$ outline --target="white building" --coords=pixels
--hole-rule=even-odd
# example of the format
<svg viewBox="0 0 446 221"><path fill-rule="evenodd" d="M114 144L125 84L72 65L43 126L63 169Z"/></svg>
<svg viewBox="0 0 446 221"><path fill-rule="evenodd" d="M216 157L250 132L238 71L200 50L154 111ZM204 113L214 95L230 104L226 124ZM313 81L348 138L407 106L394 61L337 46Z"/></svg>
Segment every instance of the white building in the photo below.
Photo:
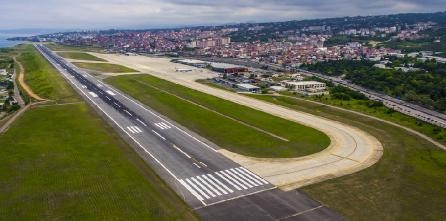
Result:
<svg viewBox="0 0 446 221"><path fill-rule="evenodd" d="M171 60L174 62L196 67L201 68L203 68L210 64L209 63L209 62L199 60L189 59L173 59L175 60Z"/></svg>
<svg viewBox="0 0 446 221"><path fill-rule="evenodd" d="M271 86L270 89L274 91L281 92L282 91L286 91L287 89L287 88L280 86Z"/></svg>
<svg viewBox="0 0 446 221"><path fill-rule="evenodd" d="M326 88L326 84L321 82L313 81L298 81L300 82L288 81L290 82L285 82L285 86L291 90L294 90L300 93L302 93L306 95L318 95L325 94L327 93Z"/></svg>
<svg viewBox="0 0 446 221"><path fill-rule="evenodd" d="M247 92L256 93L260 91L260 87L259 87L249 84L241 83L243 84L238 84L236 85L238 89L242 90Z"/></svg>

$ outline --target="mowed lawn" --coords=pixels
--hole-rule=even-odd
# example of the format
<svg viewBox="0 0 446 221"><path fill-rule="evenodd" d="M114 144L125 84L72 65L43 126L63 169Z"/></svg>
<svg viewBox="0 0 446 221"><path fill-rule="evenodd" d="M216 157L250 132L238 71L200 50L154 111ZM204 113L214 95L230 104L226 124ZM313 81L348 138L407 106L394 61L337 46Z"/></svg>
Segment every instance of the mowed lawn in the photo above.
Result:
<svg viewBox="0 0 446 221"><path fill-rule="evenodd" d="M39 53L32 45L28 44L19 47L17 51L20 55L18 58L19 62L21 62L24 67L25 71L25 80L28 85L32 88L34 92L43 98L54 100L58 102L67 101L78 101L79 97L75 93L74 91L57 72Z"/></svg>
<svg viewBox="0 0 446 221"><path fill-rule="evenodd" d="M402 129L365 117L328 107L322 104L317 104L285 97L267 96L258 95L253 97L287 107L321 116L355 126L371 134L380 140L384 147L384 155L376 164L360 172L302 188L308 194L337 211L342 213L351 220L375 220L379 221L386 220L445 220L446 216L446 151L437 148L432 144Z"/></svg>
<svg viewBox="0 0 446 221"><path fill-rule="evenodd" d="M92 55L84 52L58 52L57 54L61 56L62 57L70 59L84 60L95 61L105 61L105 60Z"/></svg>
<svg viewBox="0 0 446 221"><path fill-rule="evenodd" d="M0 212L0 220L187 220L196 220L191 211L174 192L167 187L164 183L114 131L84 103L70 105L37 107L30 110L21 118L4 134L0 136Z"/></svg>
<svg viewBox="0 0 446 221"><path fill-rule="evenodd" d="M321 151L329 145L330 141L328 136L317 130L284 119L206 94L148 75L128 75L107 78L105 82L109 83L154 109L224 148L234 152L249 156L270 158L285 157L298 157Z"/></svg>
<svg viewBox="0 0 446 221"><path fill-rule="evenodd" d="M26 54L25 69L30 71L25 74L25 79L39 95L60 101L61 105L55 105L52 101L48 106L40 105L30 109L14 123L6 133L0 135L0 220L162 220L197 220L196 216L185 204L134 151L131 147L122 140L117 133L84 102L76 94L55 70L31 47L24 47L17 50ZM76 98L77 103L62 103L73 100L65 97ZM41 77L28 79L28 75L34 76L37 72ZM40 85L46 86L52 90L41 90Z"/></svg>
<svg viewBox="0 0 446 221"><path fill-rule="evenodd" d="M80 46L64 45L56 43L49 43L45 44L45 46L54 51L70 51L89 52L103 52L103 49L99 48L92 47L88 46Z"/></svg>
<svg viewBox="0 0 446 221"><path fill-rule="evenodd" d="M109 73L120 73L139 72L135 70L121 65L108 63L95 63L77 62L73 62L73 64L80 68L87 69L100 72Z"/></svg>

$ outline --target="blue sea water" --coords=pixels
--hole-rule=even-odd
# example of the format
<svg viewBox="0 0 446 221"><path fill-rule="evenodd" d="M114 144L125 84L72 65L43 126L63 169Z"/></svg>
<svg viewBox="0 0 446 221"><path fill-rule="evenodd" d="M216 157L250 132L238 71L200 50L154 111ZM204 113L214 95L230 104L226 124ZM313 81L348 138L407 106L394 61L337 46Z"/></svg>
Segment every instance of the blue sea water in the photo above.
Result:
<svg viewBox="0 0 446 221"><path fill-rule="evenodd" d="M9 35L5 35L0 33L0 48L3 48L12 47L23 42L19 41L10 41L6 40L7 38L14 37L14 36L7 34Z"/></svg>

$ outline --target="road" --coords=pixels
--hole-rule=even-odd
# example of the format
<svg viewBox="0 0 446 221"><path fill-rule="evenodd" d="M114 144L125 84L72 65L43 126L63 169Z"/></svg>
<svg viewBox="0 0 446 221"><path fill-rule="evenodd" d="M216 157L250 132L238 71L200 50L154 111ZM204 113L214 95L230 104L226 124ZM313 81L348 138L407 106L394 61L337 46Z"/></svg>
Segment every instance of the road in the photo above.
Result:
<svg viewBox="0 0 446 221"><path fill-rule="evenodd" d="M332 77L317 73L311 72L304 70L300 69L298 70L306 74L318 77L322 79L327 80L340 85L345 86L352 89L360 92L367 96L370 100L381 101L387 107L402 113L416 118L423 121L436 125L440 127L446 128L446 115L428 109L408 102L397 99L387 95L381 94L357 85L351 83L341 78L337 77Z"/></svg>
<svg viewBox="0 0 446 221"><path fill-rule="evenodd" d="M15 99L21 107L24 107L25 105L25 103L20 94L20 91L17 84L16 77L17 77L16 68L14 68L14 72L12 76L12 79L14 83L14 97Z"/></svg>
<svg viewBox="0 0 446 221"><path fill-rule="evenodd" d="M426 122L436 125L440 127L446 128L446 115L399 99L383 94L376 92L354 84L341 78L337 77L332 77L317 73L297 68L294 70L296 70L310 76L315 76L322 79L338 84L345 86L356 91L358 91L366 95L369 99L383 102L384 105L394 110L413 117ZM271 64L261 63L240 59L212 58L207 58L197 57L197 59L207 60L211 61L231 63L239 65L243 65L252 67L256 68L260 68L266 66L270 69L275 70L286 71L286 69L279 65Z"/></svg>
<svg viewBox="0 0 446 221"><path fill-rule="evenodd" d="M114 88L106 84L72 65L42 45L35 45L42 55L58 70L89 104L110 122L127 141L135 147L136 152L153 168L186 203L206 220L313 220L321 218L328 220L341 220L343 217L329 210L324 206L304 194L298 194L290 198L288 193L278 189L273 185L261 177L227 158L218 152L218 147L212 143L164 117L150 108L145 106Z"/></svg>

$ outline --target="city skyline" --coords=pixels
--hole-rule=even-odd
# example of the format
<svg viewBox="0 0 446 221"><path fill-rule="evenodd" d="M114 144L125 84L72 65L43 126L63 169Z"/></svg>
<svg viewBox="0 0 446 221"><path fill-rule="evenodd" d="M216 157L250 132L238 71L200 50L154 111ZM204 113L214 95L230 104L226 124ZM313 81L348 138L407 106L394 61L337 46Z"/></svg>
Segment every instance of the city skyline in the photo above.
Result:
<svg viewBox="0 0 446 221"><path fill-rule="evenodd" d="M28 28L41 29L92 29L125 28L135 29L142 28L165 28L201 25L216 25L233 23L279 21L350 16L360 16L416 12L430 12L441 11L446 1L442 0L430 0L428 5L425 1L416 0L404 1L351 1L340 0L327 2L326 1L229 1L222 2L187 0L171 0L167 1L149 0L114 0L110 1L100 0L94 2L82 0L76 2L47 0L36 2L28 0L21 0L12 2L6 2L1 5L2 11L0 18L5 22L0 25L0 30ZM16 13L19 9L22 13Z"/></svg>

